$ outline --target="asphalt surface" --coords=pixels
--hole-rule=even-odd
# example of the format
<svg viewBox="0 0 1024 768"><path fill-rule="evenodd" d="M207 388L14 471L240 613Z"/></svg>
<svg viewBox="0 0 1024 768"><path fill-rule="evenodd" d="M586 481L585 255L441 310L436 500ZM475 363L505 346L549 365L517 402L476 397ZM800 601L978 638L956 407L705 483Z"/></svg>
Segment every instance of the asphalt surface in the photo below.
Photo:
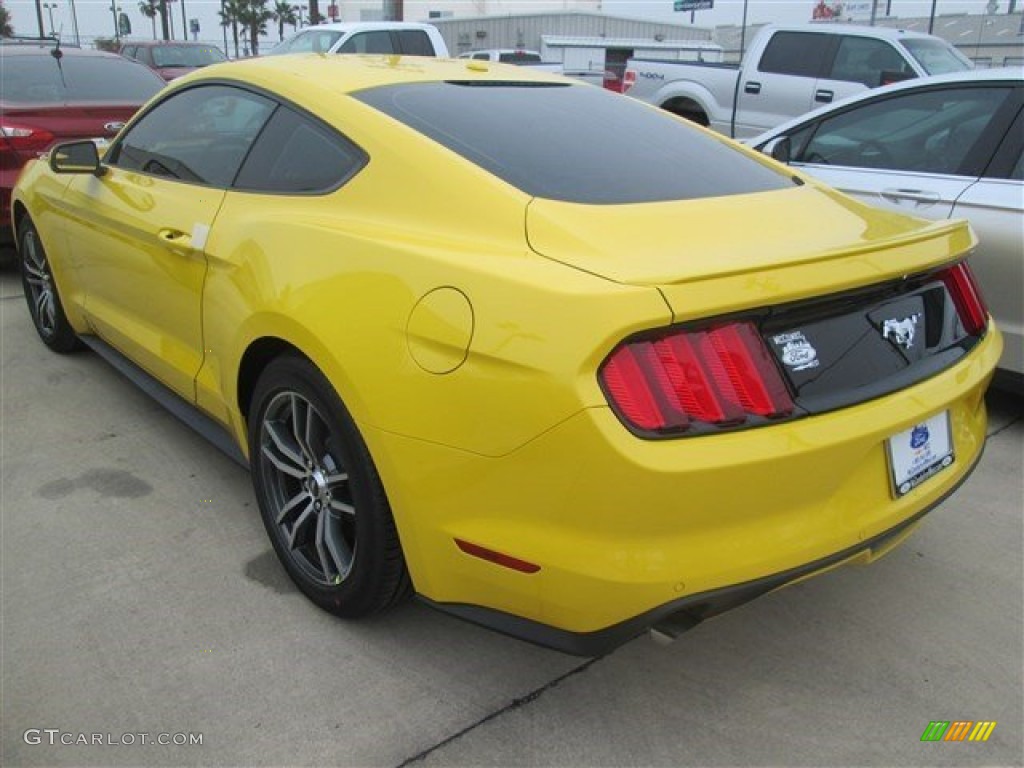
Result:
<svg viewBox="0 0 1024 768"><path fill-rule="evenodd" d="M372 622L348 623L319 611L294 590L274 557L258 516L247 475L90 353L61 358L47 351L34 335L15 274L0 272L0 555L2 711L0 765L477 766L878 765L1020 766L1024 761L1022 734L1024 431L1021 399L992 395L989 447L977 472L905 545L869 568L845 568L770 595L694 629L666 648L642 637L597 660L584 660L537 648L452 619L413 601ZM931 720L997 721L986 743L921 743L921 735ZM142 744L149 742L201 735L202 744Z"/></svg>

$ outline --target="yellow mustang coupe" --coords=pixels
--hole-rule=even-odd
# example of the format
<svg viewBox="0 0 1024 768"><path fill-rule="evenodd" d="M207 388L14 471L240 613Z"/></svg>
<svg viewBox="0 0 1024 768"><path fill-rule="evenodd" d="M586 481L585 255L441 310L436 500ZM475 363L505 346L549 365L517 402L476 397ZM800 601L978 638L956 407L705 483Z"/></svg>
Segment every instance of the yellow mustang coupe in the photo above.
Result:
<svg viewBox="0 0 1024 768"><path fill-rule="evenodd" d="M358 617L386 608L410 592L457 616L572 654L597 654L654 626L673 633L785 584L845 562L871 560L890 548L967 477L982 453L986 424L983 394L1003 346L966 263L975 238L962 222L929 223L869 208L728 141L640 103L559 77L473 61L297 55L212 66L175 82L138 113L101 157L92 142L65 143L26 169L14 193L12 211L26 296L39 337L57 353L87 344L249 466L265 526L286 571L315 604L342 617Z"/></svg>

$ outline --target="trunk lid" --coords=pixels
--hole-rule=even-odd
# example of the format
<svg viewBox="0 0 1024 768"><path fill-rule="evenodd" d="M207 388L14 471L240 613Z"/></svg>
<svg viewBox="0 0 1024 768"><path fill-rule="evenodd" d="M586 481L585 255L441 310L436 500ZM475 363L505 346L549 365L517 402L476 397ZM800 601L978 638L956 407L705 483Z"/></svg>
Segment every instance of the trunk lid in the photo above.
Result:
<svg viewBox="0 0 1024 768"><path fill-rule="evenodd" d="M922 271L961 256L975 244L971 230L961 222L928 222L876 209L822 187L810 184L786 190L684 201L631 205L597 206L533 199L527 211L527 236L532 249L548 258L619 283L658 287L678 321L801 300L847 290Z"/></svg>

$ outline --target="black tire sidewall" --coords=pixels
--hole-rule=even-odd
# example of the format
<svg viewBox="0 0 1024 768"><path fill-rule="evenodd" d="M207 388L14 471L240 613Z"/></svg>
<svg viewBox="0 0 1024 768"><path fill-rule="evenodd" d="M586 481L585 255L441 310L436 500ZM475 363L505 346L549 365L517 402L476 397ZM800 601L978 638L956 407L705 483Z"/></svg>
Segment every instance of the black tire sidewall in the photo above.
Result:
<svg viewBox="0 0 1024 768"><path fill-rule="evenodd" d="M318 606L336 615L353 618L376 612L388 604L386 582L393 578L394 563L389 561L388 552L396 535L387 500L368 451L349 413L322 373L305 359L294 356L285 356L274 361L267 367L257 382L249 415L248 434L252 480L263 521L278 557L295 584ZM294 561L267 500L269 495L264 486L260 465L260 431L265 411L273 398L284 391L293 391L307 399L327 422L335 439L336 450L347 474L356 514L356 545L352 569L339 585L325 585L311 579Z"/></svg>

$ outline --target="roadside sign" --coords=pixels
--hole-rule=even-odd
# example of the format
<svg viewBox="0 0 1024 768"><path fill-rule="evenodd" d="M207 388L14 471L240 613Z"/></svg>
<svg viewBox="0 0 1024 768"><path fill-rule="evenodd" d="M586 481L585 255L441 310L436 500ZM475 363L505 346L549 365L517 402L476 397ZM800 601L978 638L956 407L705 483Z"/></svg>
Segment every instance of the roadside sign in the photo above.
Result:
<svg viewBox="0 0 1024 768"><path fill-rule="evenodd" d="M714 0L674 0L674 11L679 12L691 12L699 10L706 10L713 9L714 4Z"/></svg>

